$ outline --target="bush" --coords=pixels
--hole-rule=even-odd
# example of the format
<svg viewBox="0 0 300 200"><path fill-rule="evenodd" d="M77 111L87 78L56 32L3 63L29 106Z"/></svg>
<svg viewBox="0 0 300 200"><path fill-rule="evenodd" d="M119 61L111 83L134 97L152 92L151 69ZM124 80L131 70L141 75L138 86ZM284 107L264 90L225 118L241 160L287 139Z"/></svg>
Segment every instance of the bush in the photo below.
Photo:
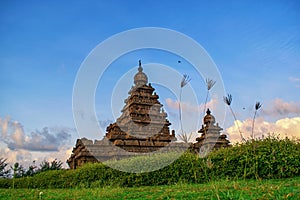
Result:
<svg viewBox="0 0 300 200"><path fill-rule="evenodd" d="M296 176L300 174L299 167L300 169L300 144L287 138L281 139L274 137L269 137L263 140L252 140L242 144L240 144L231 148L218 150L211 153L210 157L213 163L214 163L212 171L215 177L222 178L284 178Z"/></svg>
<svg viewBox="0 0 300 200"><path fill-rule="evenodd" d="M15 178L15 188L83 188L113 186L138 186L171 184L184 183L204 183L211 180L230 179L268 179L294 177L300 175L300 144L288 139L282 139L270 137L263 140L254 140L234 146L230 148L215 150L206 158L199 158L198 155L191 153L185 153L171 164L163 168L156 171L140 173L130 173L122 172L107 166L102 163L87 164L75 170L53 170L36 174L31 177ZM143 157L137 157L123 160L117 164L131 167L145 164L145 160L149 161L149 158ZM12 187L12 179L0 179L0 188L7 188ZM159 157L150 159L152 163L160 162L171 155L166 154Z"/></svg>

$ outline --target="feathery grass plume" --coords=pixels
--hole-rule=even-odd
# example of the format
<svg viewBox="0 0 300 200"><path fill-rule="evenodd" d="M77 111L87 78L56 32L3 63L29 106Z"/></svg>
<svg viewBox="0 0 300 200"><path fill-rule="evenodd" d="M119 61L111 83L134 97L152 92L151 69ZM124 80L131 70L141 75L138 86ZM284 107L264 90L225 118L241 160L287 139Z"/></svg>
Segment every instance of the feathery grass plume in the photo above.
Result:
<svg viewBox="0 0 300 200"><path fill-rule="evenodd" d="M179 139L183 141L184 143L188 143L191 142L191 139L193 135L193 133L192 131L189 135L186 133L182 133L178 135Z"/></svg>
<svg viewBox="0 0 300 200"><path fill-rule="evenodd" d="M256 102L255 106L255 110L252 123L252 139L254 139L254 127L256 115L258 110L261 108L262 104L260 102Z"/></svg>
<svg viewBox="0 0 300 200"><path fill-rule="evenodd" d="M206 78L207 93L206 96L204 107L204 111L203 112L205 116L207 103L209 92L214 85L215 85L216 81L212 80L213 79Z"/></svg>
<svg viewBox="0 0 300 200"><path fill-rule="evenodd" d="M234 112L233 111L232 106L231 108L232 96L231 94L228 94L226 98L225 95L223 98L224 102L228 105L235 120L236 124L238 128L239 134L240 132L240 136L242 140L242 141L246 141L243 136L241 131L240 130L238 123L237 122L236 123L237 119Z"/></svg>
<svg viewBox="0 0 300 200"><path fill-rule="evenodd" d="M187 85L190 81L191 80L187 74L184 74L182 79L181 82L181 88L182 88Z"/></svg>
<svg viewBox="0 0 300 200"><path fill-rule="evenodd" d="M180 90L179 105L179 115L181 130L181 134L185 134L183 132L182 120L181 107L182 88L186 86L190 81L191 80L187 74L184 74L180 84Z"/></svg>

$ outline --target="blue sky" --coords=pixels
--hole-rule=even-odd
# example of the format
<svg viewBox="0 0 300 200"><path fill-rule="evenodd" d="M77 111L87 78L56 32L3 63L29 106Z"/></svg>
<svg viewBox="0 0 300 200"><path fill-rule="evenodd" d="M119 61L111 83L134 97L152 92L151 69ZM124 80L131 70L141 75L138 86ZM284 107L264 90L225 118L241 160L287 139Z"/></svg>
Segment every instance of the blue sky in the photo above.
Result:
<svg viewBox="0 0 300 200"><path fill-rule="evenodd" d="M262 123L275 123L282 119L291 119L299 128L300 102L300 5L298 1L186 1L182 2L168 1L128 1L0 1L0 115L2 127L2 138L0 155L16 155L15 160L24 158L18 154L27 155L28 160L33 159L36 153L39 158L58 156L63 151L69 150L74 144L75 128L72 113L72 94L74 81L81 64L89 53L101 42L111 36L120 32L135 28L146 27L161 27L171 29L185 34L201 44L215 62L222 76L226 92L233 94L233 107L242 125L247 123L247 119L252 118L254 101L261 101L264 109L259 116ZM16 145L12 148L8 145L17 141L16 137L9 138L3 136L4 131L3 125L6 118L10 128L7 134L16 135L16 120L22 129L19 136L33 142L39 142L32 139L32 133L44 134L43 128L48 126L50 135L55 135L54 140L60 138L58 133L65 133L65 136L73 135L71 140L63 140L67 144L57 143L57 149L49 152L47 149L39 151ZM176 59L172 64L173 57L160 53L142 51L128 55L126 59L121 59L112 66L112 70L107 72L107 76L114 76L118 71L120 76L132 67L137 66L137 62L141 57L144 64L152 62L167 64L182 73L193 73L184 67L184 63L178 64ZM101 94L111 93L111 87L104 87L100 94L96 93L96 107L101 107ZM100 121L113 120L109 110L96 113ZM233 131L233 119L229 112L225 120L224 129L231 128L226 133ZM166 107L166 98L175 98L162 90L161 101ZM203 81L203 85L198 85L199 93L205 100L205 87ZM116 84L107 78L105 85ZM125 68L117 69L123 63ZM170 108L169 112L177 112ZM169 115L171 119L176 120Z"/></svg>

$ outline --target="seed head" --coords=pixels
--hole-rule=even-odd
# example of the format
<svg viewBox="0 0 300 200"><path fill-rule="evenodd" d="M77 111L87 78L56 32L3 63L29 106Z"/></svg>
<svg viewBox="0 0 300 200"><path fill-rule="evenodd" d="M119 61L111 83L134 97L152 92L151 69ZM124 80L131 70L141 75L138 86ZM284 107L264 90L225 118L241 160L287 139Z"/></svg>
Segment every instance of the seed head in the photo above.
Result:
<svg viewBox="0 0 300 200"><path fill-rule="evenodd" d="M209 90L215 85L216 81L213 80L208 78L206 80L207 90Z"/></svg>
<svg viewBox="0 0 300 200"><path fill-rule="evenodd" d="M231 105L232 99L232 95L230 94L228 94L226 98L224 95L223 99L225 103L229 106Z"/></svg>
<svg viewBox="0 0 300 200"><path fill-rule="evenodd" d="M182 88L190 82L190 80L191 80L187 74L184 74L181 82L181 88Z"/></svg>
<svg viewBox="0 0 300 200"><path fill-rule="evenodd" d="M256 111L260 109L262 105L260 102L256 102L255 107L255 109Z"/></svg>

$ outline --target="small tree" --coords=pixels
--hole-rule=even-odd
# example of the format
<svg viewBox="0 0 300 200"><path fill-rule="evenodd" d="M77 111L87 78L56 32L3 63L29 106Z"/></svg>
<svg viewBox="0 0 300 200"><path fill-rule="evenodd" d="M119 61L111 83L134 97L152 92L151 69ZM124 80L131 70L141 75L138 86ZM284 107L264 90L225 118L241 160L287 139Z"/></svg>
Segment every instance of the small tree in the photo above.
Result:
<svg viewBox="0 0 300 200"><path fill-rule="evenodd" d="M63 163L62 162L57 160L56 158L55 161L54 159L51 163L51 165L50 169L53 170L58 170L62 169L62 165Z"/></svg>
<svg viewBox="0 0 300 200"><path fill-rule="evenodd" d="M6 163L6 159L2 158L0 158L0 178L4 178L8 177L9 173L10 173L10 169L7 169L7 165L9 164Z"/></svg>
<svg viewBox="0 0 300 200"><path fill-rule="evenodd" d="M54 160L51 162L49 162L45 160L40 164L40 169L38 169L38 172L42 172L52 170L58 170L62 169L62 164L63 164L62 162L57 160L56 158L55 160Z"/></svg>
<svg viewBox="0 0 300 200"><path fill-rule="evenodd" d="M35 161L33 161L33 165L30 165L28 169L25 173L25 176L32 176L37 173L37 167L35 165Z"/></svg>
<svg viewBox="0 0 300 200"><path fill-rule="evenodd" d="M15 179L18 178L19 178L25 175L25 171L22 165L20 165L17 161L11 168L13 171L13 189L15 186Z"/></svg>
<svg viewBox="0 0 300 200"><path fill-rule="evenodd" d="M50 170L50 163L47 161L46 160L42 161L42 163L40 165L40 169L39 167L38 172L42 172Z"/></svg>
<svg viewBox="0 0 300 200"><path fill-rule="evenodd" d="M24 167L17 162L10 168L13 170L13 178L19 178L25 175L25 171Z"/></svg>

